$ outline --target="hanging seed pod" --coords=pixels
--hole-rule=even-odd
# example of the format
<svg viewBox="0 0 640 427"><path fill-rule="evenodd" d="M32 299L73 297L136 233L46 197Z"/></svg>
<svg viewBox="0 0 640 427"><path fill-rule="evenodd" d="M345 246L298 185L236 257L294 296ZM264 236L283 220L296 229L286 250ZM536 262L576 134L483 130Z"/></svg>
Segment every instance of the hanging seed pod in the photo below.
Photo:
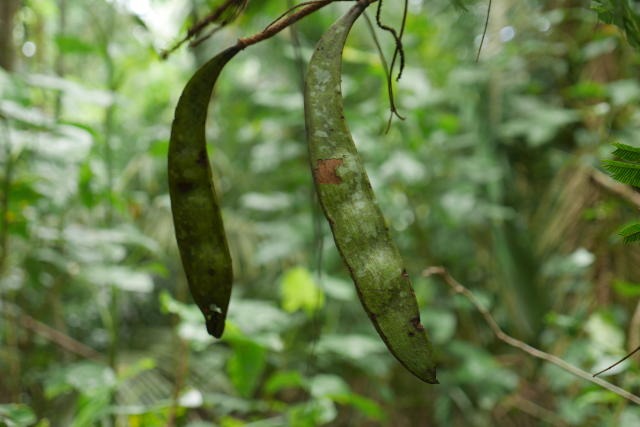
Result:
<svg viewBox="0 0 640 427"><path fill-rule="evenodd" d="M344 118L341 90L341 73L342 51L349 31L366 6L359 3L325 33L319 42L308 66L305 88L305 115L312 172L319 199L332 231L336 245L349 270L364 308L377 331L391 352L410 372L428 383L437 383L431 346L420 320L418 305L399 251L393 242Z"/></svg>
<svg viewBox="0 0 640 427"><path fill-rule="evenodd" d="M168 160L168 175L171 204L177 243L192 297L204 315L208 333L219 339L223 333L233 279L232 262L227 242L219 205L212 179L212 174L206 147L205 128L208 107L214 85L223 67L239 52L240 48L232 47L222 52L201 67L188 82L179 99L171 132Z"/></svg>

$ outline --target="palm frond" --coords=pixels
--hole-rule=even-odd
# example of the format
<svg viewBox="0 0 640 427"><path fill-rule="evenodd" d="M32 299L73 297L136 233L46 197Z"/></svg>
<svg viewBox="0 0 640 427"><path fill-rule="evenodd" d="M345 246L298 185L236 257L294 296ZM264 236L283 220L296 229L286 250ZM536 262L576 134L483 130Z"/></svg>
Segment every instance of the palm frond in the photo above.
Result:
<svg viewBox="0 0 640 427"><path fill-rule="evenodd" d="M623 236L624 243L628 243L640 241L640 223L631 223L623 227L618 233L619 235Z"/></svg>
<svg viewBox="0 0 640 427"><path fill-rule="evenodd" d="M611 175L615 179L620 182L638 187L640 187L640 163L634 163L612 160L603 160L603 166Z"/></svg>
<svg viewBox="0 0 640 427"><path fill-rule="evenodd" d="M640 147L637 147L621 143L612 143L617 148L613 153L613 155L621 159L634 162L640 162Z"/></svg>

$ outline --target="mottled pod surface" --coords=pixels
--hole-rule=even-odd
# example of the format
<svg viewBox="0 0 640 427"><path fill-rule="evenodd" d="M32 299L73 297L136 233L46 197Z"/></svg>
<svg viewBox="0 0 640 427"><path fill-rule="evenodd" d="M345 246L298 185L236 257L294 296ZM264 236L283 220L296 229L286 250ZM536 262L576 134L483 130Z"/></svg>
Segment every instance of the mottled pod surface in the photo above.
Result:
<svg viewBox="0 0 640 427"><path fill-rule="evenodd" d="M233 47L222 52L198 69L183 91L176 108L171 133L168 160L168 175L172 212L177 242L192 297L204 315L208 332L218 338L223 334L233 279L232 264L225 233L218 200L212 180L212 173L206 147L205 126L210 98L216 81L222 69L240 49Z"/></svg>
<svg viewBox="0 0 640 427"><path fill-rule="evenodd" d="M420 320L419 309L410 280L399 252L391 237L344 118L341 90L341 74L342 52L349 30L365 7L360 4L355 6L323 35L308 66L305 90L305 114L312 172L320 201L332 231L336 245L354 280L360 300L379 334L395 357L410 371L419 378L429 383L437 383L435 365L432 358L431 346Z"/></svg>

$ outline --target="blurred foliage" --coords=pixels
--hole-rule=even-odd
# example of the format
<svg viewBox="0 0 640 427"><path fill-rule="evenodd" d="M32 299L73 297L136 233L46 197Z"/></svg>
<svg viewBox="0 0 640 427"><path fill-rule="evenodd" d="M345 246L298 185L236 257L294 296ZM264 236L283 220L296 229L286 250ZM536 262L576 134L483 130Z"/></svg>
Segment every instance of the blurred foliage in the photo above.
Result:
<svg viewBox="0 0 640 427"><path fill-rule="evenodd" d="M594 0L593 8L598 14L601 20L604 22L616 25L623 30L629 41L635 48L640 48L640 11L637 4L634 0Z"/></svg>
<svg viewBox="0 0 640 427"><path fill-rule="evenodd" d="M24 0L14 19L15 70L0 72L0 424L11 426L303 426L440 425L445 426L640 425L640 410L610 393L499 343L467 300L450 294L442 282L418 276L428 265L443 265L482 300L507 332L589 371L598 371L640 344L640 255L636 245L624 247L617 228L637 217L637 206L594 179L603 158L612 157L610 141L637 148L640 134L640 57L631 45L635 2L594 2L601 7L622 5L622 15L607 15L584 0L495 0L480 61L474 62L488 4L476 1L411 1L405 36L407 67L397 89L399 107L406 120L394 122L389 133L382 135L388 115L384 71L364 22L357 23L345 51L343 87L347 118L384 212L412 276L423 319L438 353L440 386L429 386L412 377L389 355L362 310L315 201L306 155L300 72L320 34L350 5L337 3L300 22L296 28L238 54L221 76L208 125L211 157L237 275L224 339L212 340L188 294L173 235L166 181L166 156L173 109L185 83L197 65L239 38L260 30L283 11L285 2L251 1L240 19L194 50L182 49L163 62L156 53L181 38L186 28L220 2L199 0L108 1ZM631 391L640 391L638 362L629 360L607 373L608 379ZM401 22L401 4L385 2L382 18L391 26ZM380 33L384 52L392 52L393 39Z"/></svg>

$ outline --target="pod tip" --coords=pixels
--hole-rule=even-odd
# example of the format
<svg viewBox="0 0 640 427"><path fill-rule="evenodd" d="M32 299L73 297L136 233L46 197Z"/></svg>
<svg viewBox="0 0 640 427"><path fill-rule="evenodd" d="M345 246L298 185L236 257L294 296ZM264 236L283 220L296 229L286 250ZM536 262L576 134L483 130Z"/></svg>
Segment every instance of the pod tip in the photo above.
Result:
<svg viewBox="0 0 640 427"><path fill-rule="evenodd" d="M206 324L207 330L209 334L216 338L221 338L221 337L223 333L225 324L224 320L220 321L217 319L207 319Z"/></svg>
<svg viewBox="0 0 640 427"><path fill-rule="evenodd" d="M430 384L440 384L436 376L436 371L435 367L433 368L427 369L423 376L419 378Z"/></svg>

